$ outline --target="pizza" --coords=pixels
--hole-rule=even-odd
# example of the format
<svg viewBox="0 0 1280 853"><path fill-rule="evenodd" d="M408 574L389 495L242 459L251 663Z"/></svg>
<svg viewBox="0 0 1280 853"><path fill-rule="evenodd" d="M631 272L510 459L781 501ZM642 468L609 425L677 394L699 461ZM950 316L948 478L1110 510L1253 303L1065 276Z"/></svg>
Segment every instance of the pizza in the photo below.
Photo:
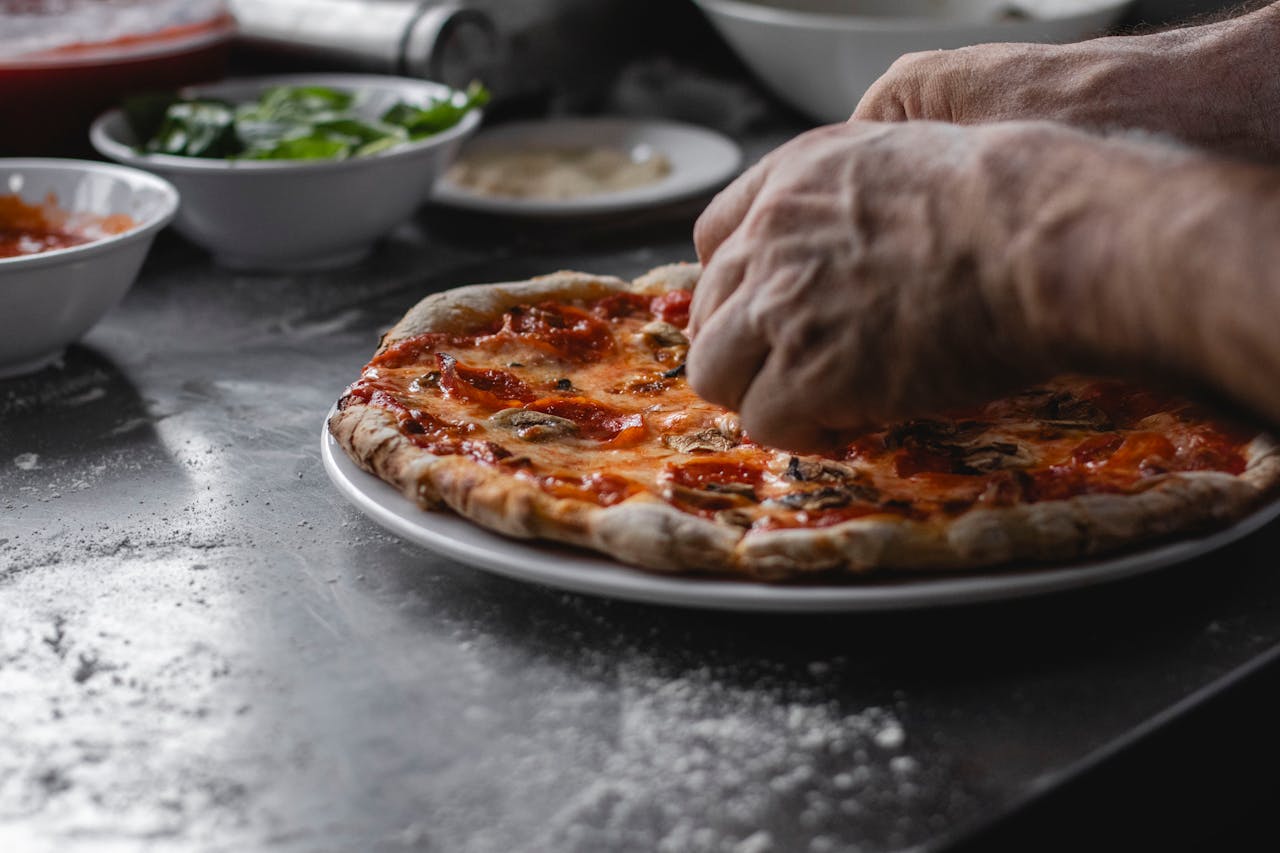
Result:
<svg viewBox="0 0 1280 853"><path fill-rule="evenodd" d="M386 334L373 358L339 399L328 428L350 458L427 510L450 510L500 534L585 546L642 569L784 580L827 574L852 577L876 570L935 571L1072 560L1237 520L1255 507L1280 479L1280 455L1266 434L1172 394L1103 377L1065 376L977 406L864 431L836 452L803 456L761 445L744 432L735 414L699 399L682 376L689 342L683 331L699 267L683 264L658 268L633 282L567 271L522 282L467 286L426 297Z"/></svg>

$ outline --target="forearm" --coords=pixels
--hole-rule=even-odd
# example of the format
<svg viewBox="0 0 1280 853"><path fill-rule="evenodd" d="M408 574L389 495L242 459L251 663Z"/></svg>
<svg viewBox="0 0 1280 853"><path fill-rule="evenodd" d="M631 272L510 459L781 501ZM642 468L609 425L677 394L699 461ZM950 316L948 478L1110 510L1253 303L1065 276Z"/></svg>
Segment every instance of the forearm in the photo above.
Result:
<svg viewBox="0 0 1280 853"><path fill-rule="evenodd" d="M1167 132L1183 140L1214 151L1280 161L1280 2L1245 15L1206 25L1181 29L1146 37L1160 40L1152 102L1141 122L1131 126Z"/></svg>
<svg viewBox="0 0 1280 853"><path fill-rule="evenodd" d="M1280 213L1280 171L1221 159L1169 153L1150 160L1138 145L1113 152L1113 167L1092 184L1089 201L1057 200L1058 216L1046 216L1019 236L1024 250L1015 278L1029 326L1067 367L1107 372L1171 374L1207 384L1280 423Z"/></svg>
<svg viewBox="0 0 1280 853"><path fill-rule="evenodd" d="M1140 129L1173 137L1202 148L1223 153L1280 161L1280 2L1246 15L1215 23L1139 36L1113 36L1067 45L1023 44L991 44L951 51L928 52L904 56L862 99L854 118L887 121L930 119L963 124L983 124L1011 120L1046 119L1096 131Z"/></svg>

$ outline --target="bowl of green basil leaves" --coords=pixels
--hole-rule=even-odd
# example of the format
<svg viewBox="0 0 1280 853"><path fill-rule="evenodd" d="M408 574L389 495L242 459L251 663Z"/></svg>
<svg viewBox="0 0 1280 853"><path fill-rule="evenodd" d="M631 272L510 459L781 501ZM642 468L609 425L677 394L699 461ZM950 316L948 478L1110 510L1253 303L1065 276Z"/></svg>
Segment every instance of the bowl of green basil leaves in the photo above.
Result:
<svg viewBox="0 0 1280 853"><path fill-rule="evenodd" d="M461 142L477 128L488 93L477 84L462 92L430 81L380 75L310 74L231 79L170 93L140 96L99 117L91 126L90 141L104 157L160 175L178 187L182 203L173 226L187 238L212 252L217 263L235 269L291 271L329 268L359 261L380 238L410 217L430 195L436 178L452 160Z"/></svg>

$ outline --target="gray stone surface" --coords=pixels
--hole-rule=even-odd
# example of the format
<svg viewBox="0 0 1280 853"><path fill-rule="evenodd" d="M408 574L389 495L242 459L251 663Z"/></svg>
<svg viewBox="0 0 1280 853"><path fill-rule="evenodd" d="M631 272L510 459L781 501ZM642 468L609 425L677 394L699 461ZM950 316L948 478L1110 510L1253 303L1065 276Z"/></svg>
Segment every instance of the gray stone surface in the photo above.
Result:
<svg viewBox="0 0 1280 853"><path fill-rule="evenodd" d="M695 204L643 223L572 224L542 229L441 216L406 225L359 268L296 276L232 274L213 268L203 254L166 234L130 295L58 368L0 384L0 851L164 850L703 851L884 850L933 845L990 822L1277 643L1280 587L1272 577L1275 529L1189 566L1092 592L959 610L847 617L783 618L690 612L584 598L500 579L399 541L353 510L327 482L317 456L324 413L373 350L378 334L425 292L572 267L626 276L693 254L687 237Z"/></svg>

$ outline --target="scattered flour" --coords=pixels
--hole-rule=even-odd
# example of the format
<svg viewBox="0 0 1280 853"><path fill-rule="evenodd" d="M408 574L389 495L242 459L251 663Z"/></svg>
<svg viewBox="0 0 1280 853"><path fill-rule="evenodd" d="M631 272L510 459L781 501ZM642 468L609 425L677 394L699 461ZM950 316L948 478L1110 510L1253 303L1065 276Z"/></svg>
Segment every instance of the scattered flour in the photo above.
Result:
<svg viewBox="0 0 1280 853"><path fill-rule="evenodd" d="M918 771L917 761L898 752L907 738L901 724L890 710L872 705L851 714L832 699L789 696L784 689L724 683L706 668L677 677L632 672L623 687L616 751L605 757L603 770L548 820L546 836L532 847L566 851L655 849L661 852L720 851L727 853L767 853L786 850L844 851L860 849L859 836L871 830L864 818L873 811L888 826L911 809L903 786Z"/></svg>

